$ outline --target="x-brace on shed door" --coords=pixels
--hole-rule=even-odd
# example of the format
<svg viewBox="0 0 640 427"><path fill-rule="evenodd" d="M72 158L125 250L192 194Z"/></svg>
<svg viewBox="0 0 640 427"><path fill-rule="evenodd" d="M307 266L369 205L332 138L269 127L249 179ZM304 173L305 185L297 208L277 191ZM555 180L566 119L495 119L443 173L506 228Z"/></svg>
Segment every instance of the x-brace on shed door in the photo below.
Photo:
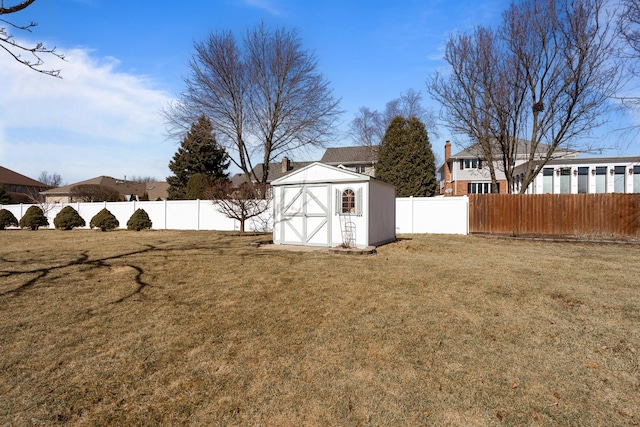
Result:
<svg viewBox="0 0 640 427"><path fill-rule="evenodd" d="M282 190L282 217L281 238L284 243L323 246L330 246L330 194L328 184L318 185L284 186Z"/></svg>

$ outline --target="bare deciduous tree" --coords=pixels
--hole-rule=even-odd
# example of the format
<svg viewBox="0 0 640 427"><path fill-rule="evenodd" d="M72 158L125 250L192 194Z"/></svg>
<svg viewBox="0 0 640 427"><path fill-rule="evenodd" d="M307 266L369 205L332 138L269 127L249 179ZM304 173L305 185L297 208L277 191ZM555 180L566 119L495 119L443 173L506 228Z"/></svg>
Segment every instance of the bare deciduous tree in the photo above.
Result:
<svg viewBox="0 0 640 427"><path fill-rule="evenodd" d="M64 56L56 51L56 48L47 48L44 44L39 42L31 46L27 46L22 44L16 40L10 31L11 27L16 30L31 32L33 28L37 26L37 23L31 22L25 25L19 25L0 17L0 25L7 25L5 26L0 26L0 47L18 62L37 72L55 77L60 77L60 70L53 70L43 69L44 61L43 56L49 54L58 58L64 60ZM34 3L36 0L25 0L14 2L6 0L0 1L0 16L7 15L22 11ZM14 4L7 6L5 3ZM27 54L26 58L23 54Z"/></svg>
<svg viewBox="0 0 640 427"><path fill-rule="evenodd" d="M607 113L615 107L610 101L615 94L620 81L620 64L615 61L615 38L610 24L612 20L604 6L606 0L526 0L511 4L504 14L499 39L488 31L478 30L475 35L454 37L448 46L446 59L453 71L449 80L437 75L428 82L429 92L443 104L445 122L452 131L467 137L471 145L479 147L486 159L496 158L507 176L509 191L513 178L513 167L518 161L526 164L520 192L524 192L546 163L562 152L573 151L593 151L600 147L588 138L591 132L605 121ZM453 122L467 115L472 117L462 126ZM454 49L459 46L465 54L457 55ZM491 44L481 35L491 35Z"/></svg>
<svg viewBox="0 0 640 427"><path fill-rule="evenodd" d="M640 59L640 3L636 0L621 0L622 8L622 12L620 13L619 26L621 33L628 45L633 51L636 59Z"/></svg>
<svg viewBox="0 0 640 427"><path fill-rule="evenodd" d="M476 147L479 156L486 158L493 185L497 180L494 158L497 153L493 147L495 143L495 136L501 132L497 118L497 107L494 102L499 93L498 88L507 83L500 81L501 77L496 68L505 62L496 44L496 36L490 29L479 27L471 34L452 35L447 42L444 59L451 67L450 74L446 77L438 73L427 80L427 89L433 97L444 106L442 118L448 128L455 134L462 135L471 140L467 147ZM492 185L493 192L497 190L497 186Z"/></svg>
<svg viewBox="0 0 640 427"><path fill-rule="evenodd" d="M62 184L62 178L60 174L56 173L52 173L50 174L46 171L42 171L39 176L37 180L45 184L50 187L60 187Z"/></svg>
<svg viewBox="0 0 640 427"><path fill-rule="evenodd" d="M261 168L262 176L255 176L253 169L256 159L266 165L285 153L312 146L323 146L328 137L332 136L339 116L338 101L333 98L328 83L317 70L317 61L311 53L302 48L297 32L281 29L272 31L260 25L248 31L240 46L230 31L211 34L206 41L195 44L196 53L190 63L191 75L185 79L186 89L179 97L179 101L167 107L164 112L170 127L169 133L181 138L190 124L195 122L201 114L211 120L219 143L226 148L233 163L243 171L248 180L263 184L268 181L268 167Z"/></svg>
<svg viewBox="0 0 640 427"><path fill-rule="evenodd" d="M206 196L217 206L218 210L229 218L235 219L240 222L240 231L245 232L245 224L248 219L256 217L270 209L271 205L271 200L266 193L264 185L246 182L235 188L229 181L218 181L206 191Z"/></svg>
<svg viewBox="0 0 640 427"><path fill-rule="evenodd" d="M621 0L622 7L618 22L618 29L623 41L622 55L626 62L628 73L628 80L624 90L620 93L619 97L623 104L636 112L640 112L640 3L636 0ZM631 130L637 135L640 130L640 125L636 124Z"/></svg>
<svg viewBox="0 0 640 427"><path fill-rule="evenodd" d="M96 184L81 184L75 186L70 189L70 194L73 201L88 202L102 202L100 201L114 202L120 200L120 196L117 190L107 186Z"/></svg>
<svg viewBox="0 0 640 427"><path fill-rule="evenodd" d="M157 178L152 176L141 176L134 175L127 179L132 182L139 183L144 183L146 184L154 182L158 182Z"/></svg>
<svg viewBox="0 0 640 427"><path fill-rule="evenodd" d="M620 65L615 60L615 40L611 23L611 13L605 9L605 0L530 0L520 5L512 5L504 15L503 33L510 53L519 72L516 76L523 76L528 98L525 104L530 108L526 122L517 127L518 133L530 141L529 149L521 191L525 191L527 187L558 150L593 151L602 147L601 143L592 141L587 138L592 130L604 123L607 114L614 106L611 100L618 90Z"/></svg>
<svg viewBox="0 0 640 427"><path fill-rule="evenodd" d="M517 128L523 120L523 107L526 95L518 67L514 67L513 60L501 46L501 41L496 32L484 27L477 27L472 34L452 35L446 44L445 59L451 66L451 73L446 77L437 73L427 81L427 88L431 95L445 107L441 118L452 132L465 138L460 144L485 160L492 182L492 191L497 192L497 171L503 171L507 179L507 189L511 189L511 179L514 166L514 161L520 141L517 137Z"/></svg>
<svg viewBox="0 0 640 427"><path fill-rule="evenodd" d="M351 136L358 145L369 147L377 147L382 140L388 126L395 117L401 116L407 119L414 117L421 121L431 135L437 135L436 130L436 119L433 112L425 108L422 104L422 96L420 92L413 89L409 89L398 98L390 101L385 105L385 110L381 112L364 107L361 107L356 115L349 125Z"/></svg>

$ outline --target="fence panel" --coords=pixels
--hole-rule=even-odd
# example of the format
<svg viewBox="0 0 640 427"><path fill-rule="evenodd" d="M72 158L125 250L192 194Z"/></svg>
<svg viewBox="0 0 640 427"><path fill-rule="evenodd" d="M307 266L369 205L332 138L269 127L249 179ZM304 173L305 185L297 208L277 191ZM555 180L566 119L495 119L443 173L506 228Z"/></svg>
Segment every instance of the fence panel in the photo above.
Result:
<svg viewBox="0 0 640 427"><path fill-rule="evenodd" d="M41 205L49 221L49 229L54 227L53 220L63 207L68 205L73 207L86 222L85 228L89 228L90 221L101 209L106 208L119 220L119 228L126 228L127 222L136 209L140 208L146 211L153 225L152 229L201 230L209 230L228 231L239 230L239 222L226 216L218 211L214 203L209 200L181 200L179 201L147 201L78 203ZM258 218L253 218L246 223L246 229L262 231L270 227L271 215L270 209ZM19 220L31 205L27 204L19 204L17 205L0 205L0 207L9 210Z"/></svg>
<svg viewBox="0 0 640 427"><path fill-rule="evenodd" d="M126 223L136 209L141 208L146 211L155 229L194 230L239 230L239 221L228 218L220 212L210 200L180 200L178 201L148 201L77 203L69 204L85 219L88 229L91 218L102 209L106 207L118 220L121 228L126 228ZM468 197L459 197L425 198L413 197L396 199L396 232L404 234L421 233L454 234L468 234ZM250 218L245 225L246 231L271 231L273 224L273 209L271 208L258 217ZM44 206L51 228L53 228L53 220L59 211L66 205L62 204ZM22 217L30 205L0 205L13 213L18 220Z"/></svg>
<svg viewBox="0 0 640 427"><path fill-rule="evenodd" d="M396 233L409 233L464 234L468 234L468 197L418 197L396 198Z"/></svg>
<svg viewBox="0 0 640 427"><path fill-rule="evenodd" d="M436 233L451 234L488 233L512 235L561 235L607 237L614 236L640 238L640 194L546 194L530 195L481 194L461 197L431 198L396 198L396 233ZM127 221L137 208L145 209L152 221L154 229L217 230L239 230L239 222L228 218L218 211L212 201L167 201L95 203L75 203L71 204L85 220L88 228L90 219L105 206L119 219L121 228L125 228ZM259 217L249 220L246 226L247 230L270 231L272 226L272 208ZM5 205L0 207L10 210L18 220L22 217L30 205ZM47 213L51 229L56 215L64 205L51 205Z"/></svg>
<svg viewBox="0 0 640 427"><path fill-rule="evenodd" d="M469 195L469 232L474 233L488 233L518 235L561 235L605 237L611 236L640 238L640 194L549 194L527 195L492 194Z"/></svg>

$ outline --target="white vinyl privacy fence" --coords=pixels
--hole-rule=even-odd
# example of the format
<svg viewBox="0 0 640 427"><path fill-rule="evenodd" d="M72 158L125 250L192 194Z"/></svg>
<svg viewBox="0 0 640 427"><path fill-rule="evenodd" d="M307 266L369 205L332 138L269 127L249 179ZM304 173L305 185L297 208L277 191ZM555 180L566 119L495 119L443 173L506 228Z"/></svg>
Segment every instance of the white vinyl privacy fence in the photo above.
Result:
<svg viewBox="0 0 640 427"><path fill-rule="evenodd" d="M396 198L396 234L420 234L424 233L439 234L468 234L469 200L467 196L462 197L400 198Z"/></svg>
<svg viewBox="0 0 640 427"><path fill-rule="evenodd" d="M203 200L182 200L178 201L149 201L78 203L69 203L86 222L88 229L91 218L103 208L107 208L118 220L121 228L126 228L126 223L134 212L139 208L145 210L153 224L153 229L231 231L240 229L239 221L227 217L219 211L213 201ZM430 198L396 198L396 234L434 233L439 234L468 234L468 197ZM245 227L246 231L272 231L273 209L269 210L258 217L247 220ZM54 228L53 221L55 217L67 204L42 205L49 220L50 228ZM21 204L17 205L0 205L0 208L9 210L19 220L31 205Z"/></svg>

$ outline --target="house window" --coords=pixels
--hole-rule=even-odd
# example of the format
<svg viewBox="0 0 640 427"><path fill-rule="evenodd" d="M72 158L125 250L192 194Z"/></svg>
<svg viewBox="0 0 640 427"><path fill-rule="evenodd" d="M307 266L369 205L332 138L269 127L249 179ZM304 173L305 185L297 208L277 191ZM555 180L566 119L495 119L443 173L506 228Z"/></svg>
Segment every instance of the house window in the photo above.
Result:
<svg viewBox="0 0 640 427"><path fill-rule="evenodd" d="M363 166L356 166L355 168L355 172L363 174L365 173L365 166L361 165Z"/></svg>
<svg viewBox="0 0 640 427"><path fill-rule="evenodd" d="M640 166L634 166L633 169L633 189L634 193L640 193Z"/></svg>
<svg viewBox="0 0 640 427"><path fill-rule="evenodd" d="M606 193L606 179L607 167L605 166L599 166L595 168L596 182L595 181L596 187L596 193Z"/></svg>
<svg viewBox="0 0 640 427"><path fill-rule="evenodd" d="M560 193L563 194L569 194L571 191L571 168L565 167L566 168L561 168L560 173Z"/></svg>
<svg viewBox="0 0 640 427"><path fill-rule="evenodd" d="M544 168L543 171L543 193L545 194L549 193L553 193L553 168Z"/></svg>
<svg viewBox="0 0 640 427"><path fill-rule="evenodd" d="M626 181L626 173L625 175L626 170L625 166L614 166L614 193L625 193Z"/></svg>
<svg viewBox="0 0 640 427"><path fill-rule="evenodd" d="M342 194L342 208L341 213L355 213L355 195L354 191L350 189L345 189Z"/></svg>
<svg viewBox="0 0 640 427"><path fill-rule="evenodd" d="M487 194L492 192L492 184L484 182L485 183L467 183L467 194ZM499 183L496 184L497 191L499 194Z"/></svg>
<svg viewBox="0 0 640 427"><path fill-rule="evenodd" d="M460 168L461 170L468 169L481 169L482 167L481 160L479 159L461 159L460 162Z"/></svg>
<svg viewBox="0 0 640 427"><path fill-rule="evenodd" d="M588 178L589 168L587 167L578 167L578 193L588 193Z"/></svg>

